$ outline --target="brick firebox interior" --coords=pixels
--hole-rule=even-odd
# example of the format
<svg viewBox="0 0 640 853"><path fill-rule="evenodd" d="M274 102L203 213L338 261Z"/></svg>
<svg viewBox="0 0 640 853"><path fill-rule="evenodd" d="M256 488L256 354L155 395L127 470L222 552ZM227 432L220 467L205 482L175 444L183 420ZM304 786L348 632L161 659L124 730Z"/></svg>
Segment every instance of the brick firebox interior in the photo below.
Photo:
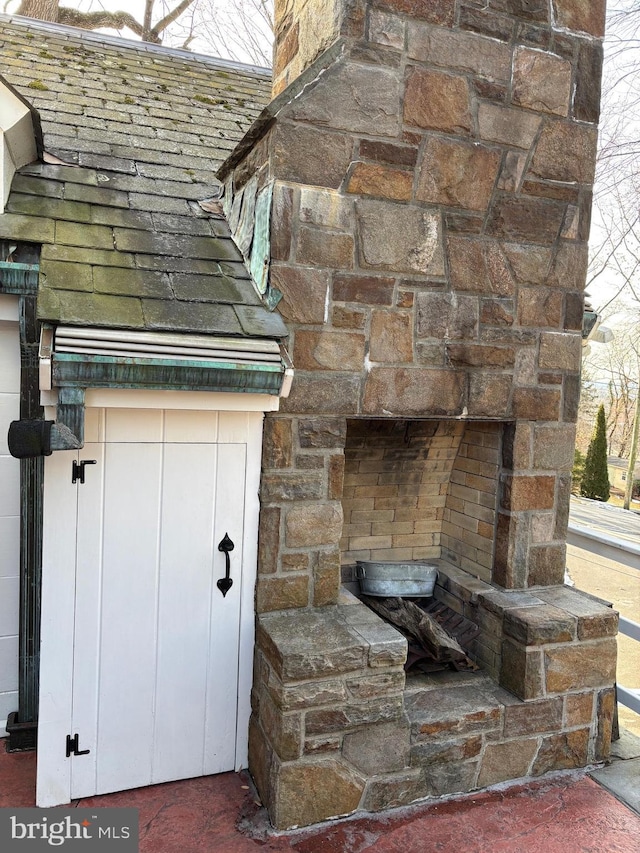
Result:
<svg viewBox="0 0 640 853"><path fill-rule="evenodd" d="M387 560L392 561L425 560L442 557L485 581L490 581L493 559L501 446L502 424L487 422L378 420L348 421L345 448L345 469L342 502L344 521L341 549L343 566L354 564L356 560Z"/></svg>

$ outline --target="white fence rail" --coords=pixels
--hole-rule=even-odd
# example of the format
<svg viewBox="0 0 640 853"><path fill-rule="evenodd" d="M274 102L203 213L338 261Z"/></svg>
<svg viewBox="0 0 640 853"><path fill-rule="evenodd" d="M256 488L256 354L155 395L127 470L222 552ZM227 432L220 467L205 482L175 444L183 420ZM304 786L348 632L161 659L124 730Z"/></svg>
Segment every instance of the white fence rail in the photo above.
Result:
<svg viewBox="0 0 640 853"><path fill-rule="evenodd" d="M617 539L610 535L606 535L574 523L570 522L568 528L567 543L575 547L594 553L618 563L640 570L640 546L621 539Z"/></svg>
<svg viewBox="0 0 640 853"><path fill-rule="evenodd" d="M567 543L575 547L594 553L623 565L640 570L640 546L634 544L570 522L568 528ZM636 713L640 714L640 689L630 688L616 684L617 701ZM619 620L619 633L640 643L640 624L620 615Z"/></svg>
<svg viewBox="0 0 640 853"><path fill-rule="evenodd" d="M625 687L617 683L617 701L640 715L640 689L634 689ZM620 616L619 621L619 633L624 635L640 643L640 623L635 622L624 617Z"/></svg>

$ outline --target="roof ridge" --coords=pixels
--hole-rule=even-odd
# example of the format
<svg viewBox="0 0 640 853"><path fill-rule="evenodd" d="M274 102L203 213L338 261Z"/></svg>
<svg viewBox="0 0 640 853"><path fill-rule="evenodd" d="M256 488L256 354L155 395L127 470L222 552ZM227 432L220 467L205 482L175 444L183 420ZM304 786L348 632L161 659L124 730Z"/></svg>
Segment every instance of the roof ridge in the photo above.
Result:
<svg viewBox="0 0 640 853"><path fill-rule="evenodd" d="M126 49L178 57L223 70L245 71L259 76L271 78L272 68L258 66L196 53L178 48L171 48L147 42L138 41L118 36L112 36L92 31L39 20L17 15L9 15L0 13L0 24L8 24L59 35L64 35L82 41L111 45Z"/></svg>

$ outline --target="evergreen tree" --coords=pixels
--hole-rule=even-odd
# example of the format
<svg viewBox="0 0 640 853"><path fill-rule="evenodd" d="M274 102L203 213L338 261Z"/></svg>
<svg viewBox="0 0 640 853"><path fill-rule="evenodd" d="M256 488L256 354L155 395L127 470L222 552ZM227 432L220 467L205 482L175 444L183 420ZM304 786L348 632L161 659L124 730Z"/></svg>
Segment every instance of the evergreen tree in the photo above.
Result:
<svg viewBox="0 0 640 853"><path fill-rule="evenodd" d="M579 492L584 473L586 458L584 454L576 447L574 454L574 463L572 471L572 492L577 494Z"/></svg>
<svg viewBox="0 0 640 853"><path fill-rule="evenodd" d="M610 487L607 464L607 450L606 421L604 408L602 404L598 410L593 435L588 448L580 489L580 494L585 497L605 502L610 498Z"/></svg>

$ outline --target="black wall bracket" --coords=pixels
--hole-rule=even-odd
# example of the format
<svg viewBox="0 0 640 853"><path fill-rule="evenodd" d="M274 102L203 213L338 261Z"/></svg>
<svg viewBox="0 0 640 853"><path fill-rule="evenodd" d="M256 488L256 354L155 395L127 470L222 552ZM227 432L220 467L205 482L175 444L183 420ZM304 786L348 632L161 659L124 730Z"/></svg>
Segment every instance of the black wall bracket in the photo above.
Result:
<svg viewBox="0 0 640 853"><path fill-rule="evenodd" d="M16 458L33 458L41 456L49 456L54 450L70 450L81 449L84 444L84 432L85 410L84 404L85 390L80 388L69 388L63 387L58 390L57 421L48 421L37 419L21 419L10 424L8 436L9 453Z"/></svg>
<svg viewBox="0 0 640 853"><path fill-rule="evenodd" d="M51 435L53 422L40 419L22 419L10 423L8 434L8 448L12 457L20 459L51 455Z"/></svg>

